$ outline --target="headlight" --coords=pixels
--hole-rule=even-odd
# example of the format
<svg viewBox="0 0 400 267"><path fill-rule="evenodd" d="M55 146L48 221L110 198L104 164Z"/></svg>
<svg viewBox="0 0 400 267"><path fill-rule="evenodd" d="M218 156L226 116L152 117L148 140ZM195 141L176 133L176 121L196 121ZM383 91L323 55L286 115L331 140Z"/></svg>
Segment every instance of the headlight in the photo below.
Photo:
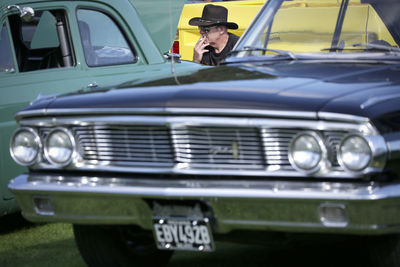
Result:
<svg viewBox="0 0 400 267"><path fill-rule="evenodd" d="M321 139L316 133L310 132L305 132L297 135L293 138L290 145L289 154L289 159L291 163L294 168L309 173L311 173L318 170L318 166L321 161L323 157L323 150L325 148Z"/></svg>
<svg viewBox="0 0 400 267"><path fill-rule="evenodd" d="M74 139L72 135L67 129L63 128L56 128L48 134L44 143L44 151L46 159L51 163L55 165L62 166L66 166L71 162L74 152L75 148L75 144Z"/></svg>
<svg viewBox="0 0 400 267"><path fill-rule="evenodd" d="M372 153L369 145L367 141L363 137L356 135L349 135L344 138L341 142L339 146L338 155L338 160L344 169L352 171L360 171L366 168L370 162L372 157Z"/></svg>
<svg viewBox="0 0 400 267"><path fill-rule="evenodd" d="M22 128L17 130L14 134L11 139L10 148L10 152L13 159L19 164L25 166L33 165L36 161L41 149L41 144L40 139L36 131L30 128Z"/></svg>

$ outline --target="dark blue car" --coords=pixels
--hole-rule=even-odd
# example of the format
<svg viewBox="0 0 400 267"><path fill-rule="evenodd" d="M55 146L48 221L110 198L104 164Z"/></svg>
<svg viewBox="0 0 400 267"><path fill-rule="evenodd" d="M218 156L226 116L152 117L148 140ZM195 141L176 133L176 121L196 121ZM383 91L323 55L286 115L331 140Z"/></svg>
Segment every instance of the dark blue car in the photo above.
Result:
<svg viewBox="0 0 400 267"><path fill-rule="evenodd" d="M301 236L323 239L339 236L343 238L362 238L367 249L362 255L370 258L373 265L396 267L400 259L400 48L400 2L391 0L331 1L292 1L270 0L264 6L225 62L214 68L202 69L191 75L144 82L128 82L119 87L72 94L41 101L26 108L16 115L20 128L11 139L11 153L16 161L30 166L29 173L18 176L8 186L16 196L26 219L37 222L73 222L77 244L86 262L92 266L108 266L115 262L148 266L166 264L173 250L215 251L214 241L223 238L244 242L257 241L287 244ZM29 165L24 160L29 156Z"/></svg>

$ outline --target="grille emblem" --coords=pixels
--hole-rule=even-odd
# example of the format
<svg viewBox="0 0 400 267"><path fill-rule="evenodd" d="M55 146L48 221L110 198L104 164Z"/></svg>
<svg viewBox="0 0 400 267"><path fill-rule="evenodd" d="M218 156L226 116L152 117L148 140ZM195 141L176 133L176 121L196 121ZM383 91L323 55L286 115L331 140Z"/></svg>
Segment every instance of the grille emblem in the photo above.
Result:
<svg viewBox="0 0 400 267"><path fill-rule="evenodd" d="M222 154L232 154L233 159L237 160L239 157L239 148L238 143L237 141L233 141L231 145L232 146L214 146L209 149L209 153L213 155Z"/></svg>

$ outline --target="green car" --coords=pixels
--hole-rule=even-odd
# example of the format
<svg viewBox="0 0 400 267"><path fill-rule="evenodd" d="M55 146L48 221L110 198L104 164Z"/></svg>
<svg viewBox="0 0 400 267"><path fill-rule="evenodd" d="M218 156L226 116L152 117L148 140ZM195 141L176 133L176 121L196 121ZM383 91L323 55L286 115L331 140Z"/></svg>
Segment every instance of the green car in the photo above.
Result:
<svg viewBox="0 0 400 267"><path fill-rule="evenodd" d="M174 64L175 60L171 60L171 55L164 55L170 48L174 37L180 13L185 2L184 0L164 1L129 0L109 1L89 1L1 0L0 5L0 104L1 111L0 124L1 143L0 164L0 216L19 210L13 196L7 188L10 179L27 170L13 162L8 150L10 137L17 127L13 115L32 101L36 103L52 95L80 90L90 90L122 83L128 81L144 81L158 77L170 77L177 73L184 74L199 68L199 65L188 62L181 62Z"/></svg>

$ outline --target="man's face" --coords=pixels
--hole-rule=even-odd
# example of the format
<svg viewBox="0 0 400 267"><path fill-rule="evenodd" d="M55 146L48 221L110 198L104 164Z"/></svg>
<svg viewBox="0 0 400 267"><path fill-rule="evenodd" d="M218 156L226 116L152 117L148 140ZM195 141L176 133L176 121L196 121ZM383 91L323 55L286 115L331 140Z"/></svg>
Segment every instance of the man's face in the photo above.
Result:
<svg viewBox="0 0 400 267"><path fill-rule="evenodd" d="M199 26L199 30L201 35L204 40L208 41L209 45L213 46L216 42L220 36L220 27L217 25L213 25L209 26Z"/></svg>

